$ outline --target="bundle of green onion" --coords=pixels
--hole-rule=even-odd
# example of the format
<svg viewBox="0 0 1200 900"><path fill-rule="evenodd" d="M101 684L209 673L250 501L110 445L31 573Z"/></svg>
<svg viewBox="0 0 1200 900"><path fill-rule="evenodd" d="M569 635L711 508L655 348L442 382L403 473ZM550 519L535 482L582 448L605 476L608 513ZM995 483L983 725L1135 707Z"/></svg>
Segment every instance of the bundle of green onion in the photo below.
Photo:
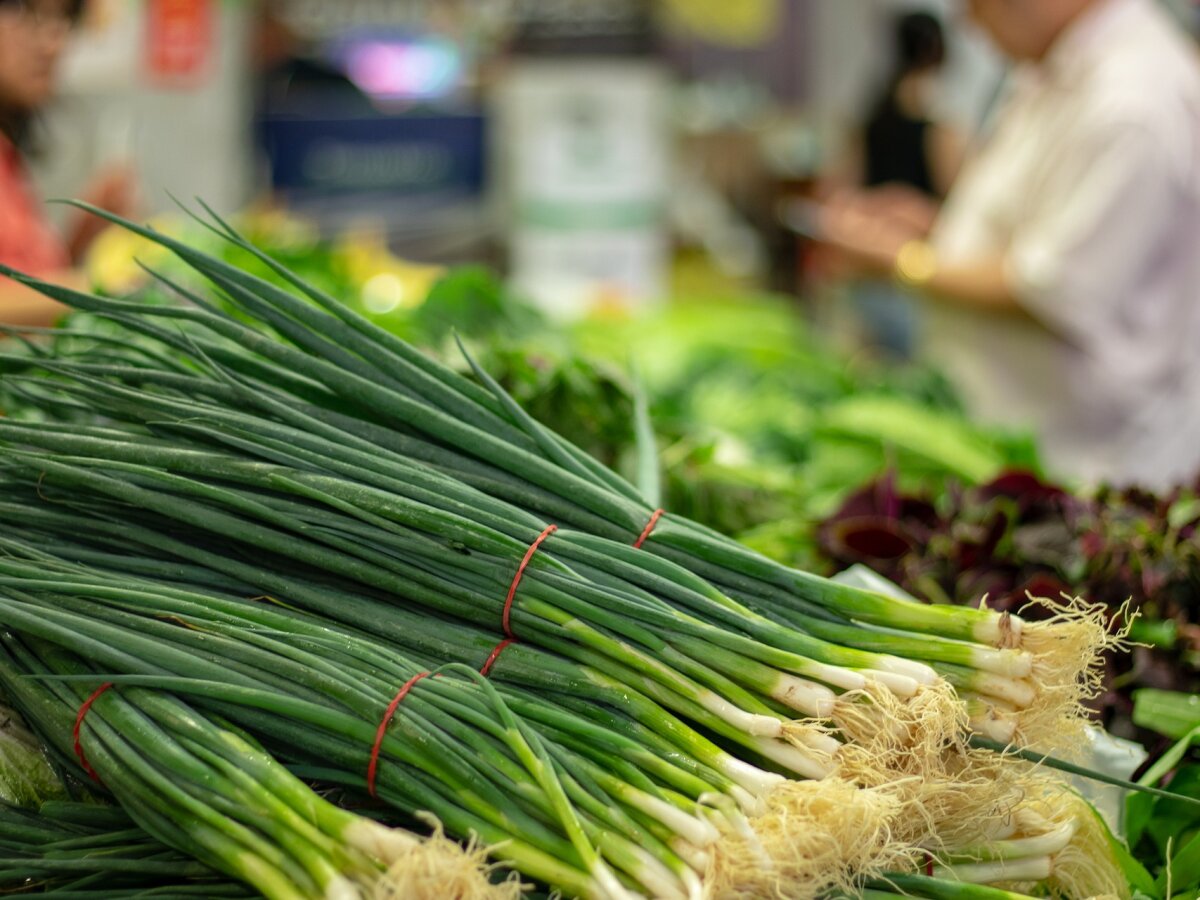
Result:
<svg viewBox="0 0 1200 900"><path fill-rule="evenodd" d="M499 692L474 671L455 664L422 679L422 668L365 634L250 601L123 576L120 588L111 587L114 572L91 572L38 554L25 563L0 559L0 582L11 599L0 600L0 620L25 633L75 649L104 670L143 675L136 679L112 676L117 683L168 688L256 733L294 757L339 773L338 781L361 786L365 778L372 793L410 815L429 810L457 832L479 834L509 862L533 876L584 896L620 894L596 849L628 878L656 897L698 896L709 848L724 830L749 829L739 803L753 809L757 797L718 771L669 747L641 744L550 701L516 691ZM737 762L694 735L693 747L736 772L760 794L782 779ZM382 740L372 740L398 686L411 685Z"/></svg>
<svg viewBox="0 0 1200 900"><path fill-rule="evenodd" d="M290 759L321 763L325 776L355 788L378 762L378 797L406 814L433 811L454 835L479 837L518 870L582 896L694 896L705 887L728 896L817 892L936 854L950 876L1036 881L1055 877L1050 860L1084 852L1105 890L1114 880L1107 846L1059 823L1014 831L1015 813L1041 783L1009 760L966 750L967 726L999 740L1051 748L1077 735L1099 650L1112 641L1086 607L1067 606L1045 623L974 609L921 606L786 568L692 522L655 509L638 490L529 417L479 368L473 381L438 364L260 256L297 288L293 294L146 229L128 226L176 252L223 301L218 307L197 288L169 283L187 303L175 308L104 299L22 278L51 296L114 323L103 339L65 356L39 350L0 357L5 385L42 411L41 422L0 421L0 521L21 530L0 561L0 622L31 639L61 643L140 698L167 690L232 721ZM394 726L367 760L380 710L403 684ZM1040 860L1020 871L984 862L998 855ZM214 216L216 231L249 252L258 253ZM269 609L248 597L270 597L286 608ZM451 662L441 678L412 679Z"/></svg>
<svg viewBox="0 0 1200 900"><path fill-rule="evenodd" d="M0 620L26 634L71 648L105 670L141 673L141 678L110 675L119 685L170 689L260 735L287 756L321 767L321 777L360 789L371 764L366 749L372 723L353 721L357 710L379 711L395 683L410 683L417 668L366 633L193 583L222 580L219 574L150 559L107 555L111 570L81 566L14 540L4 540L0 571ZM658 731L625 725L619 732L572 712L569 700L501 686L502 703L526 717L518 728L535 733L564 789L559 805L627 881L658 897L698 896L717 832L752 836L746 847L763 852L742 809L756 810L777 778L724 755L678 722L658 721ZM497 855L531 875L586 896L620 896L620 890L590 882L569 840L546 829L557 813L521 767L525 743L505 738L504 725L517 722L515 715L487 726L497 699L473 672L466 685L454 680L423 679L395 711L397 735L380 742L378 797L410 815L430 809L453 829L497 842ZM1050 877L1053 854L1063 851L1075 833L1073 822L1025 824L1019 830L1033 837L1013 837L1019 825L976 847L960 846L937 867L936 876L970 882ZM855 789L842 788L840 813L849 831L871 826ZM720 773L727 766L750 787L742 787ZM654 739L659 731L674 733L677 745ZM157 571L158 580L129 574L136 569ZM497 788L514 789L509 809ZM608 725L621 723L613 710L603 717ZM553 849L558 862L534 848ZM707 756L717 764L712 769L698 761ZM430 623L410 622L418 633ZM844 836L863 841L864 832Z"/></svg>

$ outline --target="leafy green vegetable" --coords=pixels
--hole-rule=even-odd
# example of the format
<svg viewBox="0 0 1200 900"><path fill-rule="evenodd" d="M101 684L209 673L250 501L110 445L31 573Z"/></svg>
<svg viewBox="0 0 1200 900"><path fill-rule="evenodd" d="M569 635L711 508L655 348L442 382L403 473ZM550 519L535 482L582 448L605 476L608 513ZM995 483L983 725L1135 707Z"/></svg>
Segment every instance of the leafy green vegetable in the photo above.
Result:
<svg viewBox="0 0 1200 900"><path fill-rule="evenodd" d="M1136 725L1159 732L1168 737L1178 740L1184 739L1200 730L1200 695L1145 688L1133 693L1134 704L1132 718Z"/></svg>
<svg viewBox="0 0 1200 900"><path fill-rule="evenodd" d="M0 697L0 802L16 806L34 808L47 800L66 797L66 789L53 770L41 744L13 710L3 704Z"/></svg>
<svg viewBox="0 0 1200 900"><path fill-rule="evenodd" d="M443 348L455 332L466 338L479 338L489 342L516 341L545 328L544 320L535 309L516 298L499 282L491 271L479 266L463 266L451 270L436 281L423 301L415 306L405 315L392 316L384 325L390 324L390 329L423 346Z"/></svg>
<svg viewBox="0 0 1200 900"><path fill-rule="evenodd" d="M817 434L827 433L870 443L886 450L890 448L921 461L926 468L932 467L969 483L977 483L994 476L1006 463L1003 453L978 430L957 416L926 408L913 401L895 397L866 395L847 398L823 411L816 424Z"/></svg>

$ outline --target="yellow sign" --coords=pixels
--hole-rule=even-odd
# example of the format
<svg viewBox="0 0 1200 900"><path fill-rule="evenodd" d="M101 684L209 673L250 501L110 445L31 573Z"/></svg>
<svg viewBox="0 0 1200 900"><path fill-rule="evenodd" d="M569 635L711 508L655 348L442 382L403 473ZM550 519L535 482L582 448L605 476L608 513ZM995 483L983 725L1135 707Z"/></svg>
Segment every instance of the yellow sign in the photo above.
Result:
<svg viewBox="0 0 1200 900"><path fill-rule="evenodd" d="M779 19L779 0L689 0L666 0L673 21L710 43L740 46L747 46L761 43L769 38Z"/></svg>

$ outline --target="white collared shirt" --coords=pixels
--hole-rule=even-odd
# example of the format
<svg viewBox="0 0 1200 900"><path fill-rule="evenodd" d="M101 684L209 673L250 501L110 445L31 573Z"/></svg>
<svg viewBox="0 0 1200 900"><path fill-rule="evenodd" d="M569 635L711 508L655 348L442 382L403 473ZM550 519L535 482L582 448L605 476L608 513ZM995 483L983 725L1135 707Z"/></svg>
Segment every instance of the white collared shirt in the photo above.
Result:
<svg viewBox="0 0 1200 900"><path fill-rule="evenodd" d="M1036 321L933 303L928 306L926 351L957 382L970 409L983 420L1035 429L1049 467L1061 477L1162 487L1200 473L1200 65L1188 40L1150 0L1102 0L1062 33L1045 59L1016 73L1014 89L979 152L967 163L930 236L944 266L1003 255L1018 299Z"/></svg>

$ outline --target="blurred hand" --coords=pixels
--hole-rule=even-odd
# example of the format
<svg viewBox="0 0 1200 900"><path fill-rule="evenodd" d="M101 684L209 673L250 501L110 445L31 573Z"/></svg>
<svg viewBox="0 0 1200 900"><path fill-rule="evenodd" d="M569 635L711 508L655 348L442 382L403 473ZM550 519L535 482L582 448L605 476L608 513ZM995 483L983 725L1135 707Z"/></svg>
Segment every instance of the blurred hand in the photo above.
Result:
<svg viewBox="0 0 1200 900"><path fill-rule="evenodd" d="M898 253L906 242L926 236L937 208L917 192L898 188L882 188L872 191L842 192L831 197L822 207L819 220L821 240L838 259L834 268L840 275L886 275L891 273Z"/></svg>
<svg viewBox="0 0 1200 900"><path fill-rule="evenodd" d="M104 167L94 175L82 193L81 199L91 204L114 214L127 218L134 214L137 204L137 183L133 169L129 164L121 163Z"/></svg>
<svg viewBox="0 0 1200 900"><path fill-rule="evenodd" d="M916 231L918 237L925 237L932 228L939 210L939 204L927 194L907 185L899 184L887 184L860 193L864 201L874 213L907 226Z"/></svg>

